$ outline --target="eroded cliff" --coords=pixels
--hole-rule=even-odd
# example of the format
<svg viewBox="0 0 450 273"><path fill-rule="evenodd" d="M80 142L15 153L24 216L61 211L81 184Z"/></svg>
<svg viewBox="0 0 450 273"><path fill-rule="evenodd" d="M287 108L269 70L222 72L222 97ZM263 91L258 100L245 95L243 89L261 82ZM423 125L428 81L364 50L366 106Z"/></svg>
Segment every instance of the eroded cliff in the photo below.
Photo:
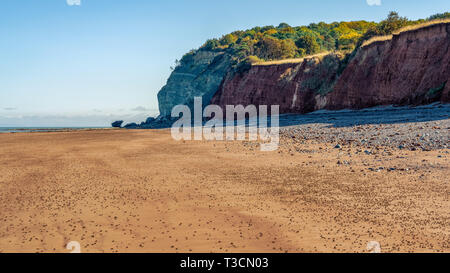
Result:
<svg viewBox="0 0 450 273"><path fill-rule="evenodd" d="M337 54L331 54L323 56L308 57L299 62L293 63L264 65L253 65L249 70L242 73L234 73L230 72L225 79L219 90L212 99L211 104L217 104L222 106L239 104L246 105L252 104L257 105L280 105L280 113L303 113L315 110L316 100L316 96L324 95L332 91L333 86L338 77L338 73L341 61L344 56Z"/></svg>
<svg viewBox="0 0 450 273"><path fill-rule="evenodd" d="M272 105L279 104L281 113L304 113L322 109L357 109L379 105L398 105L423 104L437 101L450 102L450 65L450 23L442 23L414 30L403 32L388 40L375 42L358 49L349 59L337 53L319 56L312 56L290 63L252 65L248 69L237 71L233 69L231 57L222 52L204 51L197 51L176 69L169 79L167 84L158 94L161 116L169 116L172 107L178 104L192 105L193 96L202 96L204 104L233 105Z"/></svg>
<svg viewBox="0 0 450 273"><path fill-rule="evenodd" d="M450 24L446 23L427 27L393 36L392 40L380 41L359 49L346 65L343 57L336 54L331 54L326 56L305 58L302 62L296 63L265 65L253 65L249 70L242 73L228 74L211 103L221 105L234 104L250 104L261 105L280 104L280 113L303 113L321 109L331 109L335 110L347 108L356 109L379 105L400 104L417 104L430 103L436 101L449 102L450 58Z"/></svg>
<svg viewBox="0 0 450 273"><path fill-rule="evenodd" d="M420 104L438 101L449 102L448 94L450 86L449 80L450 76L450 23L440 24L402 33L398 35L394 35L392 40L377 42L360 49L345 69L334 87L334 91L326 97L325 107L331 109L354 108L361 108L379 105L394 104Z"/></svg>

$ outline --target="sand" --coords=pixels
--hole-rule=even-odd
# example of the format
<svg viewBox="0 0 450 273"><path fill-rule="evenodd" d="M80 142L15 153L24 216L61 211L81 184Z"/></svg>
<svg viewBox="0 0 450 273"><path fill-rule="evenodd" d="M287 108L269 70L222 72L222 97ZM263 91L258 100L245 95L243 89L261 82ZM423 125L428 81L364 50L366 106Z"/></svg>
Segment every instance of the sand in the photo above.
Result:
<svg viewBox="0 0 450 273"><path fill-rule="evenodd" d="M415 151L392 149L378 153L366 154L349 145L335 150L335 143L298 143L283 145L277 152L261 152L254 143L240 142L173 141L168 130L93 130L88 131L0 134L0 252L69 252L65 246L71 241L80 242L81 252L368 252L367 245L371 240L379 242L382 252L450 252L450 221L449 150Z"/></svg>

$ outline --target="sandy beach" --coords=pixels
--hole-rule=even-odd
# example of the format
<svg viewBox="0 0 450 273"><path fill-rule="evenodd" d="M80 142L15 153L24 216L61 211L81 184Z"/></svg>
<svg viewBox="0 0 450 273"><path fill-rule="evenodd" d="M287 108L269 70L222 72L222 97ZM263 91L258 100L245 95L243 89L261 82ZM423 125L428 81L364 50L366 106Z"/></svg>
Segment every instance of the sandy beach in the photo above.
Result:
<svg viewBox="0 0 450 273"><path fill-rule="evenodd" d="M380 243L382 252L450 252L450 199L448 150L414 151L386 148L378 153L366 154L358 152L359 148L348 144L336 150L333 143L294 142L288 137L281 137L281 148L275 152L260 152L255 143L241 142L174 141L168 130L94 130L88 131L0 134L0 220L0 252L70 252L65 247L69 241L79 241L82 252L367 252L367 243L374 240Z"/></svg>

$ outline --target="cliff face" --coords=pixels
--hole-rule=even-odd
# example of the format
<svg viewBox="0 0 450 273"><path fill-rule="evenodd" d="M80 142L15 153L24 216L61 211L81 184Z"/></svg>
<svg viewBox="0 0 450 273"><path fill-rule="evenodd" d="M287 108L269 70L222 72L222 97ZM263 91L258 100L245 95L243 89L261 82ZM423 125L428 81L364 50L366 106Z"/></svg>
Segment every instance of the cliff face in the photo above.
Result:
<svg viewBox="0 0 450 273"><path fill-rule="evenodd" d="M223 52L205 51L197 51L189 56L188 58L184 58L183 62L173 71L166 84L158 94L159 107L161 116L170 116L173 107L180 104L185 105L192 106L194 96L202 96L204 103L209 102L218 89L224 77L231 67L231 60L230 56Z"/></svg>
<svg viewBox="0 0 450 273"><path fill-rule="evenodd" d="M330 109L359 108L388 104L418 104L441 100L445 102L449 102L448 94L450 86L449 80L450 76L450 24L441 24L395 35L391 41L377 42L359 50L346 68L334 87L334 91L326 97L326 107Z"/></svg>
<svg viewBox="0 0 450 273"><path fill-rule="evenodd" d="M204 104L233 105L274 105L279 104L281 113L304 113L322 109L337 110L347 108L357 109L379 105L402 104L423 104L437 101L450 102L450 23L442 23L394 35L393 40L379 41L359 49L348 61L344 61L344 56L337 54L309 57L295 63L254 65L245 71L237 72L231 69L232 58L225 52L197 51L184 61L171 75L166 85L158 95L161 116L169 116L174 105L181 104L192 106L193 96L202 96Z"/></svg>
<svg viewBox="0 0 450 273"><path fill-rule="evenodd" d="M228 74L220 88L210 103L223 106L229 104L244 104L267 105L280 104L280 113L303 113L321 109L339 109L350 108L357 109L379 105L400 104L417 104L428 103L436 101L449 102L450 79L450 23L428 27L395 35L392 40L377 42L360 49L341 72L341 57L334 54L329 55L322 58L316 57L307 58L300 63L272 65L254 65L249 70L242 73Z"/></svg>
<svg viewBox="0 0 450 273"><path fill-rule="evenodd" d="M232 105L241 104L246 105L250 104L259 105L280 105L280 113L298 112L303 113L315 110L316 98L317 94L325 94L332 91L332 87L337 78L337 73L342 56L332 54L324 57L315 57L305 58L302 62L296 63L265 65L254 65L247 71L243 73L230 73L225 79L221 87L210 103L224 106L228 104Z"/></svg>

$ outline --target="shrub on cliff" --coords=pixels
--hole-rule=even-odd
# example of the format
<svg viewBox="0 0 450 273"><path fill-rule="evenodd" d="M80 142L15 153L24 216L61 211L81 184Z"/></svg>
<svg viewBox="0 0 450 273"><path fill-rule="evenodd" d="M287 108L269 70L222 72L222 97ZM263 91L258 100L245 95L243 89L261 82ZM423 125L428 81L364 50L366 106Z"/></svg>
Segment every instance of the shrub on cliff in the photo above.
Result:
<svg viewBox="0 0 450 273"><path fill-rule="evenodd" d="M382 21L376 26L371 26L358 41L358 46L360 46L363 42L368 40L375 36L379 36L390 35L396 31L410 24L414 24L415 23L410 21L405 17L400 17L397 12L391 11L386 19Z"/></svg>
<svg viewBox="0 0 450 273"><path fill-rule="evenodd" d="M317 41L314 37L310 35L305 35L307 36L302 37L296 41L296 45L300 48L303 48L307 55L308 54L309 55L314 54L320 51L320 47Z"/></svg>
<svg viewBox="0 0 450 273"><path fill-rule="evenodd" d="M196 56L197 51L193 49L191 50L187 53L184 55L183 56L179 62L181 65L184 65L193 61L195 54Z"/></svg>
<svg viewBox="0 0 450 273"><path fill-rule="evenodd" d="M278 60L299 57L310 54L314 54L323 51L331 51L345 49L351 49L355 47L359 38L371 27L375 26L377 23L362 21L337 23L337 22L329 24L322 22L315 24L310 24L309 26L293 27L285 23L281 23L278 27L271 26L257 27L243 31L239 30L223 36L219 39L209 39L199 50L220 50L225 51L235 57L238 62L245 61L246 58L253 55L265 60Z"/></svg>
<svg viewBox="0 0 450 273"><path fill-rule="evenodd" d="M249 56L248 58L247 56L246 62L247 62L251 64L255 64L264 61L262 60L256 56Z"/></svg>
<svg viewBox="0 0 450 273"><path fill-rule="evenodd" d="M265 60L262 60L256 56L249 56L244 59L236 64L235 63L234 70L237 73L243 73L249 70L250 70L251 66L257 63L263 62Z"/></svg>
<svg viewBox="0 0 450 273"><path fill-rule="evenodd" d="M207 50L213 50L217 48L220 44L219 40L215 39L209 39L202 47Z"/></svg>
<svg viewBox="0 0 450 273"><path fill-rule="evenodd" d="M281 40L270 36L266 36L261 39L256 46L255 52L257 57L266 60L274 60L291 58L295 57L297 52L297 48L295 44L291 39Z"/></svg>
<svg viewBox="0 0 450 273"><path fill-rule="evenodd" d="M249 38L251 37L246 37L242 39L241 39L240 43L233 48L234 52L233 52L235 56L237 56L239 60L243 60L246 58L255 54L255 44L259 41Z"/></svg>
<svg viewBox="0 0 450 273"><path fill-rule="evenodd" d="M283 22L282 24L281 22L277 28L282 29L287 28L289 28L292 27L288 24Z"/></svg>
<svg viewBox="0 0 450 273"><path fill-rule="evenodd" d="M431 16L427 18L428 21L442 19L446 19L450 18L450 12L446 12L444 13L439 13Z"/></svg>
<svg viewBox="0 0 450 273"><path fill-rule="evenodd" d="M359 39L363 36L355 32L354 32L341 36L337 41L337 48L340 50L349 50L353 49L354 45L359 41Z"/></svg>
<svg viewBox="0 0 450 273"><path fill-rule="evenodd" d="M220 43L222 46L226 46L226 45L230 46L234 44L238 39L238 37L236 35L232 34L228 34L226 35L221 39Z"/></svg>
<svg viewBox="0 0 450 273"><path fill-rule="evenodd" d="M292 27L286 23L282 23L276 27L272 26L256 27L246 30L239 30L223 36L219 39L209 39L199 50L208 50L223 51L229 53L238 63L245 61L248 56L255 56L264 60L279 60L304 56L314 54L325 51L334 51L338 50L351 51L360 46L363 42L368 40L375 36L389 35L406 26L418 24L431 20L450 18L449 12L433 15L426 19L411 21L395 12L390 12L386 19L379 23L363 21L341 22L326 23L322 22L318 23L313 23L307 26ZM192 55L186 55L181 61L188 58Z"/></svg>
<svg viewBox="0 0 450 273"><path fill-rule="evenodd" d="M401 28L406 26L409 24L409 20L405 17L400 17L398 13L393 11L391 11L386 19L380 22L380 23L377 27L377 29L380 35L387 35L391 34L395 31L401 29Z"/></svg>

